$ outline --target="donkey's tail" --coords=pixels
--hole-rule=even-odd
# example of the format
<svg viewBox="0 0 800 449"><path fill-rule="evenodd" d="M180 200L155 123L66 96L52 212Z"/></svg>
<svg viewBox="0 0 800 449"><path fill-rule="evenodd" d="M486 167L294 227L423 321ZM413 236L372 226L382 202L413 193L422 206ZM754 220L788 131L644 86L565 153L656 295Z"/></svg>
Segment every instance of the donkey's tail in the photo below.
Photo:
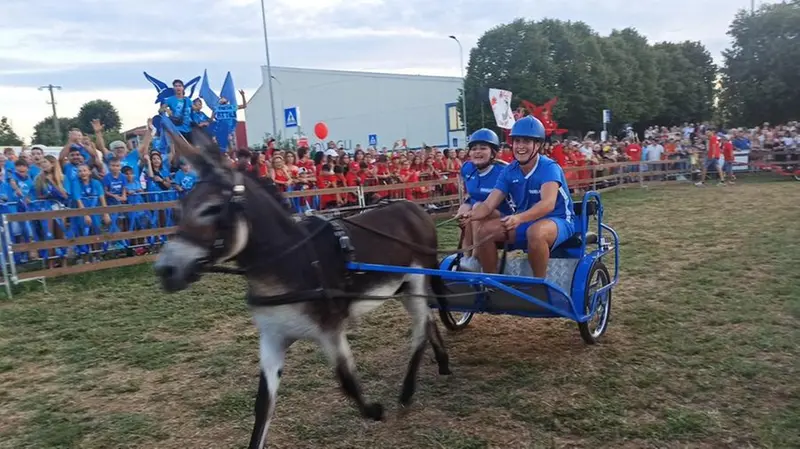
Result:
<svg viewBox="0 0 800 449"><path fill-rule="evenodd" d="M447 290L444 281L442 277L437 275L428 276L430 284L431 289L436 296L437 302L441 311L448 311L449 307L447 296L446 298Z"/></svg>

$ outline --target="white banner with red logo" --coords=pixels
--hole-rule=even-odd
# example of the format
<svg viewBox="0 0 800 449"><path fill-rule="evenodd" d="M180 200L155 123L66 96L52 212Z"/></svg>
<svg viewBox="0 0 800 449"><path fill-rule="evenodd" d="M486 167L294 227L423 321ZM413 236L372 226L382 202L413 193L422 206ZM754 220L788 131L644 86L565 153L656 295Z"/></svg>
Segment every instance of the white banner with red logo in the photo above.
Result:
<svg viewBox="0 0 800 449"><path fill-rule="evenodd" d="M514 114L511 108L512 92L506 90L490 88L489 91L489 98L498 128L511 129L515 122Z"/></svg>

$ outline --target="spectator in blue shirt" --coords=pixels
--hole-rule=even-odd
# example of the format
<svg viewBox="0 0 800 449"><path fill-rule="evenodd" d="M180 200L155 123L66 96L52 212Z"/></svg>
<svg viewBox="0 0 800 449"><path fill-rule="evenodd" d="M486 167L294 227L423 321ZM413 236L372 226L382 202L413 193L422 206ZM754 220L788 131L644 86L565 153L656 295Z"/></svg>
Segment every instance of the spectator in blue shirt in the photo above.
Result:
<svg viewBox="0 0 800 449"><path fill-rule="evenodd" d="M160 201L161 197L157 193L153 195L153 192L162 192L171 190L171 183L169 170L163 162L161 153L153 150L147 158L146 174L145 177L147 186L146 191L151 192L150 201Z"/></svg>
<svg viewBox="0 0 800 449"><path fill-rule="evenodd" d="M202 111L203 104L201 98L197 98L193 100L192 105L191 120L192 124L200 128L207 130L211 120L206 113Z"/></svg>
<svg viewBox="0 0 800 449"><path fill-rule="evenodd" d="M5 173L4 179L7 180L11 173L13 173L15 169L14 164L16 157L13 148L6 147L3 152L3 158L2 162Z"/></svg>
<svg viewBox="0 0 800 449"><path fill-rule="evenodd" d="M109 205L117 205L126 202L125 191L124 187L125 179L121 172L121 162L117 157L113 157L108 161L109 171L104 177L102 182L105 192L106 200Z"/></svg>
<svg viewBox="0 0 800 449"><path fill-rule="evenodd" d="M197 180L197 174L192 169L191 165L188 162L181 160L181 168L174 176L175 191L176 189L180 198L192 189Z"/></svg>
<svg viewBox="0 0 800 449"><path fill-rule="evenodd" d="M78 178L79 166L85 163L83 157L77 148L70 148L68 154L68 162L64 164L63 171L65 183L71 187Z"/></svg>
<svg viewBox="0 0 800 449"><path fill-rule="evenodd" d="M27 204L35 200L35 190L33 178L29 174L29 165L22 159L18 159L15 163L15 170L9 177L9 184L10 188L9 201Z"/></svg>
<svg viewBox="0 0 800 449"><path fill-rule="evenodd" d="M180 133L191 143L190 129L191 131L191 116L192 108L191 101L184 96L184 83L177 78L173 83L175 95L166 98L162 104L159 112L167 112L169 119L173 122Z"/></svg>
<svg viewBox="0 0 800 449"><path fill-rule="evenodd" d="M41 171L41 170L37 163L41 162L41 157L39 157L38 161L35 161L32 153L26 150L22 150L20 154L20 159L24 160L28 164L29 170L28 175L33 179L35 179ZM41 153L40 149L37 153Z"/></svg>
<svg viewBox="0 0 800 449"><path fill-rule="evenodd" d="M10 203L16 203L14 207L10 205L10 212L18 211L23 212L28 210L28 205L35 200L35 188L33 179L29 175L29 168L27 163L22 159L18 159L15 163L15 170L8 177L8 199ZM11 222L11 232L17 241L23 237L27 239L33 236L33 231L29 222Z"/></svg>
<svg viewBox="0 0 800 449"><path fill-rule="evenodd" d="M102 173L104 169L102 162L98 160L93 147L91 145L91 141L78 129L72 129L69 133L68 141L64 146L59 155L59 160L72 159L71 153L78 151L82 158L82 162L91 168L92 166Z"/></svg>
<svg viewBox="0 0 800 449"><path fill-rule="evenodd" d="M6 213L7 211L4 204L8 202L8 192L9 188L7 180L5 166L0 164L0 204L4 205L0 209L0 213Z"/></svg>
<svg viewBox="0 0 800 449"><path fill-rule="evenodd" d="M86 164L81 164L78 169L78 178L73 183L71 187L71 196L76 208L81 209L95 207L103 207L107 206L103 188L101 182L91 177L91 171ZM88 215L84 217L85 226L90 226L94 224L96 228L100 229L100 223L97 216L93 217ZM103 221L106 225L110 223L110 218L108 214L103 214Z"/></svg>
<svg viewBox="0 0 800 449"><path fill-rule="evenodd" d="M50 155L46 155L42 161L42 171L34 180L37 199L48 201L48 208L55 210L66 207L70 197L69 191L70 185L65 183L63 174L56 158Z"/></svg>

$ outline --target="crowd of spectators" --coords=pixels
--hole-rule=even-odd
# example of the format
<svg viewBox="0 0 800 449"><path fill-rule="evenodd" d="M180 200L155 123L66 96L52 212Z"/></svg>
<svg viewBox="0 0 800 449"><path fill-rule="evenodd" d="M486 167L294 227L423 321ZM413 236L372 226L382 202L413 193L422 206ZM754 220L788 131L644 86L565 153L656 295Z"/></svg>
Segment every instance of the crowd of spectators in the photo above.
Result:
<svg viewBox="0 0 800 449"><path fill-rule="evenodd" d="M67 141L58 156L45 155L43 146L34 145L16 154L8 147L0 155L0 212L6 213L74 208L80 209L111 205L175 200L194 187L197 176L190 165L165 146L156 144L150 120L141 142L116 140L106 145L101 122L94 120L94 140L77 129L70 130ZM426 147L412 150L403 148L383 149L357 147L350 153L328 141L327 150L312 152L309 148L279 149L271 139L263 150L238 149L223 152L230 164L271 179L285 192L305 192L309 195L291 195L298 212L310 209L320 210L359 204L352 187L388 186L384 189L372 188L365 199L369 203L386 197L420 199L458 194L456 184L400 186L421 181L455 179L469 156L465 149ZM651 127L645 130L642 141L634 134L612 137L602 142L591 132L583 138L555 139L546 143L543 151L564 168L571 188L581 188L593 179L611 174L623 174L622 180L633 179L633 172L648 171L661 179L673 172L698 173L701 186L709 172L718 174L720 182L733 180L734 153L738 150L788 152L794 158L800 144L797 122L779 126L764 125L753 129L736 128L724 130L688 123L681 127ZM168 226L173 225L171 210L95 215L34 223L10 222L10 238L19 242ZM75 250L78 256L109 249L108 243L102 246L79 245ZM514 159L510 146L503 145L497 157L509 164ZM37 255L44 259L67 256L65 252L41 250ZM111 248L125 249L136 242L124 241L113 244ZM16 255L21 263L38 256L33 253ZM140 239L149 245L162 240L163 236ZM620 162L645 162L649 164L613 164ZM338 191L316 192L316 190L342 188Z"/></svg>

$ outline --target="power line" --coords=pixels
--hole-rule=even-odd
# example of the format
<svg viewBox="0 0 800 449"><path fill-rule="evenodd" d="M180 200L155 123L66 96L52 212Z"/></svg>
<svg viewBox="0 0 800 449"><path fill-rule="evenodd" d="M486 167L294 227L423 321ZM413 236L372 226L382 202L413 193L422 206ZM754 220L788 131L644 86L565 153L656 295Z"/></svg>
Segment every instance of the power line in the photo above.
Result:
<svg viewBox="0 0 800 449"><path fill-rule="evenodd" d="M60 86L56 86L51 84L47 84L49 85L39 87L38 90L48 90L50 95L50 101L46 103L52 105L52 117L53 125L57 141L61 141L59 125L56 109L56 102L54 96L54 90L60 90L63 88Z"/></svg>

